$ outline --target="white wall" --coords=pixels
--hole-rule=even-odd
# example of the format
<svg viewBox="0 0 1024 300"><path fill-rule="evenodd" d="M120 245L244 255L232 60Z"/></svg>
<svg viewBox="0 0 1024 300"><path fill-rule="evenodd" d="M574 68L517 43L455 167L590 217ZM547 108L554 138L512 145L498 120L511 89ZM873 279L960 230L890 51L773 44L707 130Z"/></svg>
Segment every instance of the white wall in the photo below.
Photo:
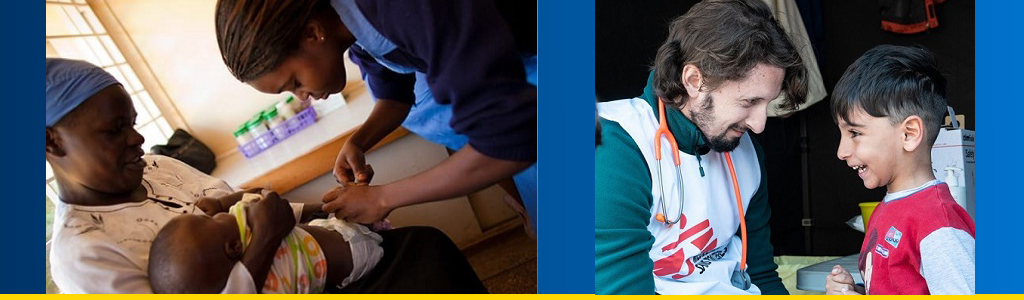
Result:
<svg viewBox="0 0 1024 300"><path fill-rule="evenodd" d="M236 146L232 133L238 126L258 111L287 96L263 94L235 79L222 62L216 40L214 28L214 12L216 0L91 0L90 4L107 6L142 56L144 64L148 65L160 87L164 91L194 135L209 146L219 156L234 150ZM350 65L349 77L359 79L358 69Z"/></svg>

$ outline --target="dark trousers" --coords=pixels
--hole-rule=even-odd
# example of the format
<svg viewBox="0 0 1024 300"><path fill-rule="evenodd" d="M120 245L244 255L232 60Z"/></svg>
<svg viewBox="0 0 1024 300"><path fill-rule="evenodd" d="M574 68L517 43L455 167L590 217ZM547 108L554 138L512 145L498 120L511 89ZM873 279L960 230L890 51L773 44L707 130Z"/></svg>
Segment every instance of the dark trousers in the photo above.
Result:
<svg viewBox="0 0 1024 300"><path fill-rule="evenodd" d="M440 230L430 227L406 227L379 232L383 239L382 246L384 250L383 257L370 273L361 279L336 292L341 293L402 294L482 294L488 292L464 256L454 243Z"/></svg>

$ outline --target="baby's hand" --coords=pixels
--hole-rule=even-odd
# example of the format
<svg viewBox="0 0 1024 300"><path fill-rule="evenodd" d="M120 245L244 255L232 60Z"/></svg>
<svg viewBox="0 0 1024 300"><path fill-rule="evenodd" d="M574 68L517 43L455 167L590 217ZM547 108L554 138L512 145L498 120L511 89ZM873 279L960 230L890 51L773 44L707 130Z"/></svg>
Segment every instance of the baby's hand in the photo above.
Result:
<svg viewBox="0 0 1024 300"><path fill-rule="evenodd" d="M201 209L205 213L210 216L212 216L220 212L226 211L226 209L221 208L220 202L215 198L207 198L205 197L200 199L196 202L195 206Z"/></svg>
<svg viewBox="0 0 1024 300"><path fill-rule="evenodd" d="M217 198L204 197L198 200L195 205L208 215L212 216L222 212L228 212L229 207L230 207L236 203L247 193L262 193L263 188L251 188L249 189L243 190L224 196Z"/></svg>
<svg viewBox="0 0 1024 300"><path fill-rule="evenodd" d="M839 265L835 265L826 279L826 295L862 295L856 291L855 284L852 276L849 272Z"/></svg>

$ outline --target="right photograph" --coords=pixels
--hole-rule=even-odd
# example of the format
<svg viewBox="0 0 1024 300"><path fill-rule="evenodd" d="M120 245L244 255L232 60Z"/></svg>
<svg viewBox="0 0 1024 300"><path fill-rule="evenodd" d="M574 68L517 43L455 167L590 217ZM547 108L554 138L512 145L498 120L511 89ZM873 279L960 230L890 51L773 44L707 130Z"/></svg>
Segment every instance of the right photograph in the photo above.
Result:
<svg viewBox="0 0 1024 300"><path fill-rule="evenodd" d="M791 0L617 1L596 0L595 33L595 294L611 294L773 294L881 295L886 294L975 294L974 154L975 94L975 9L973 1L911 0L847 1Z"/></svg>

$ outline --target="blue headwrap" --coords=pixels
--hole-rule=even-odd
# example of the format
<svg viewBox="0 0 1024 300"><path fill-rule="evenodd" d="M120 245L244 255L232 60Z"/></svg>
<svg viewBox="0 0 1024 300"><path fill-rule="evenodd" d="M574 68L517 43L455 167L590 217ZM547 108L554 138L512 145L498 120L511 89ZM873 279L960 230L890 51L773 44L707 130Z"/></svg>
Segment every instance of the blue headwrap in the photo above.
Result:
<svg viewBox="0 0 1024 300"><path fill-rule="evenodd" d="M102 69L87 62L74 60L55 58L46 58L46 127L52 126L90 97L106 87L119 83L115 78Z"/></svg>

